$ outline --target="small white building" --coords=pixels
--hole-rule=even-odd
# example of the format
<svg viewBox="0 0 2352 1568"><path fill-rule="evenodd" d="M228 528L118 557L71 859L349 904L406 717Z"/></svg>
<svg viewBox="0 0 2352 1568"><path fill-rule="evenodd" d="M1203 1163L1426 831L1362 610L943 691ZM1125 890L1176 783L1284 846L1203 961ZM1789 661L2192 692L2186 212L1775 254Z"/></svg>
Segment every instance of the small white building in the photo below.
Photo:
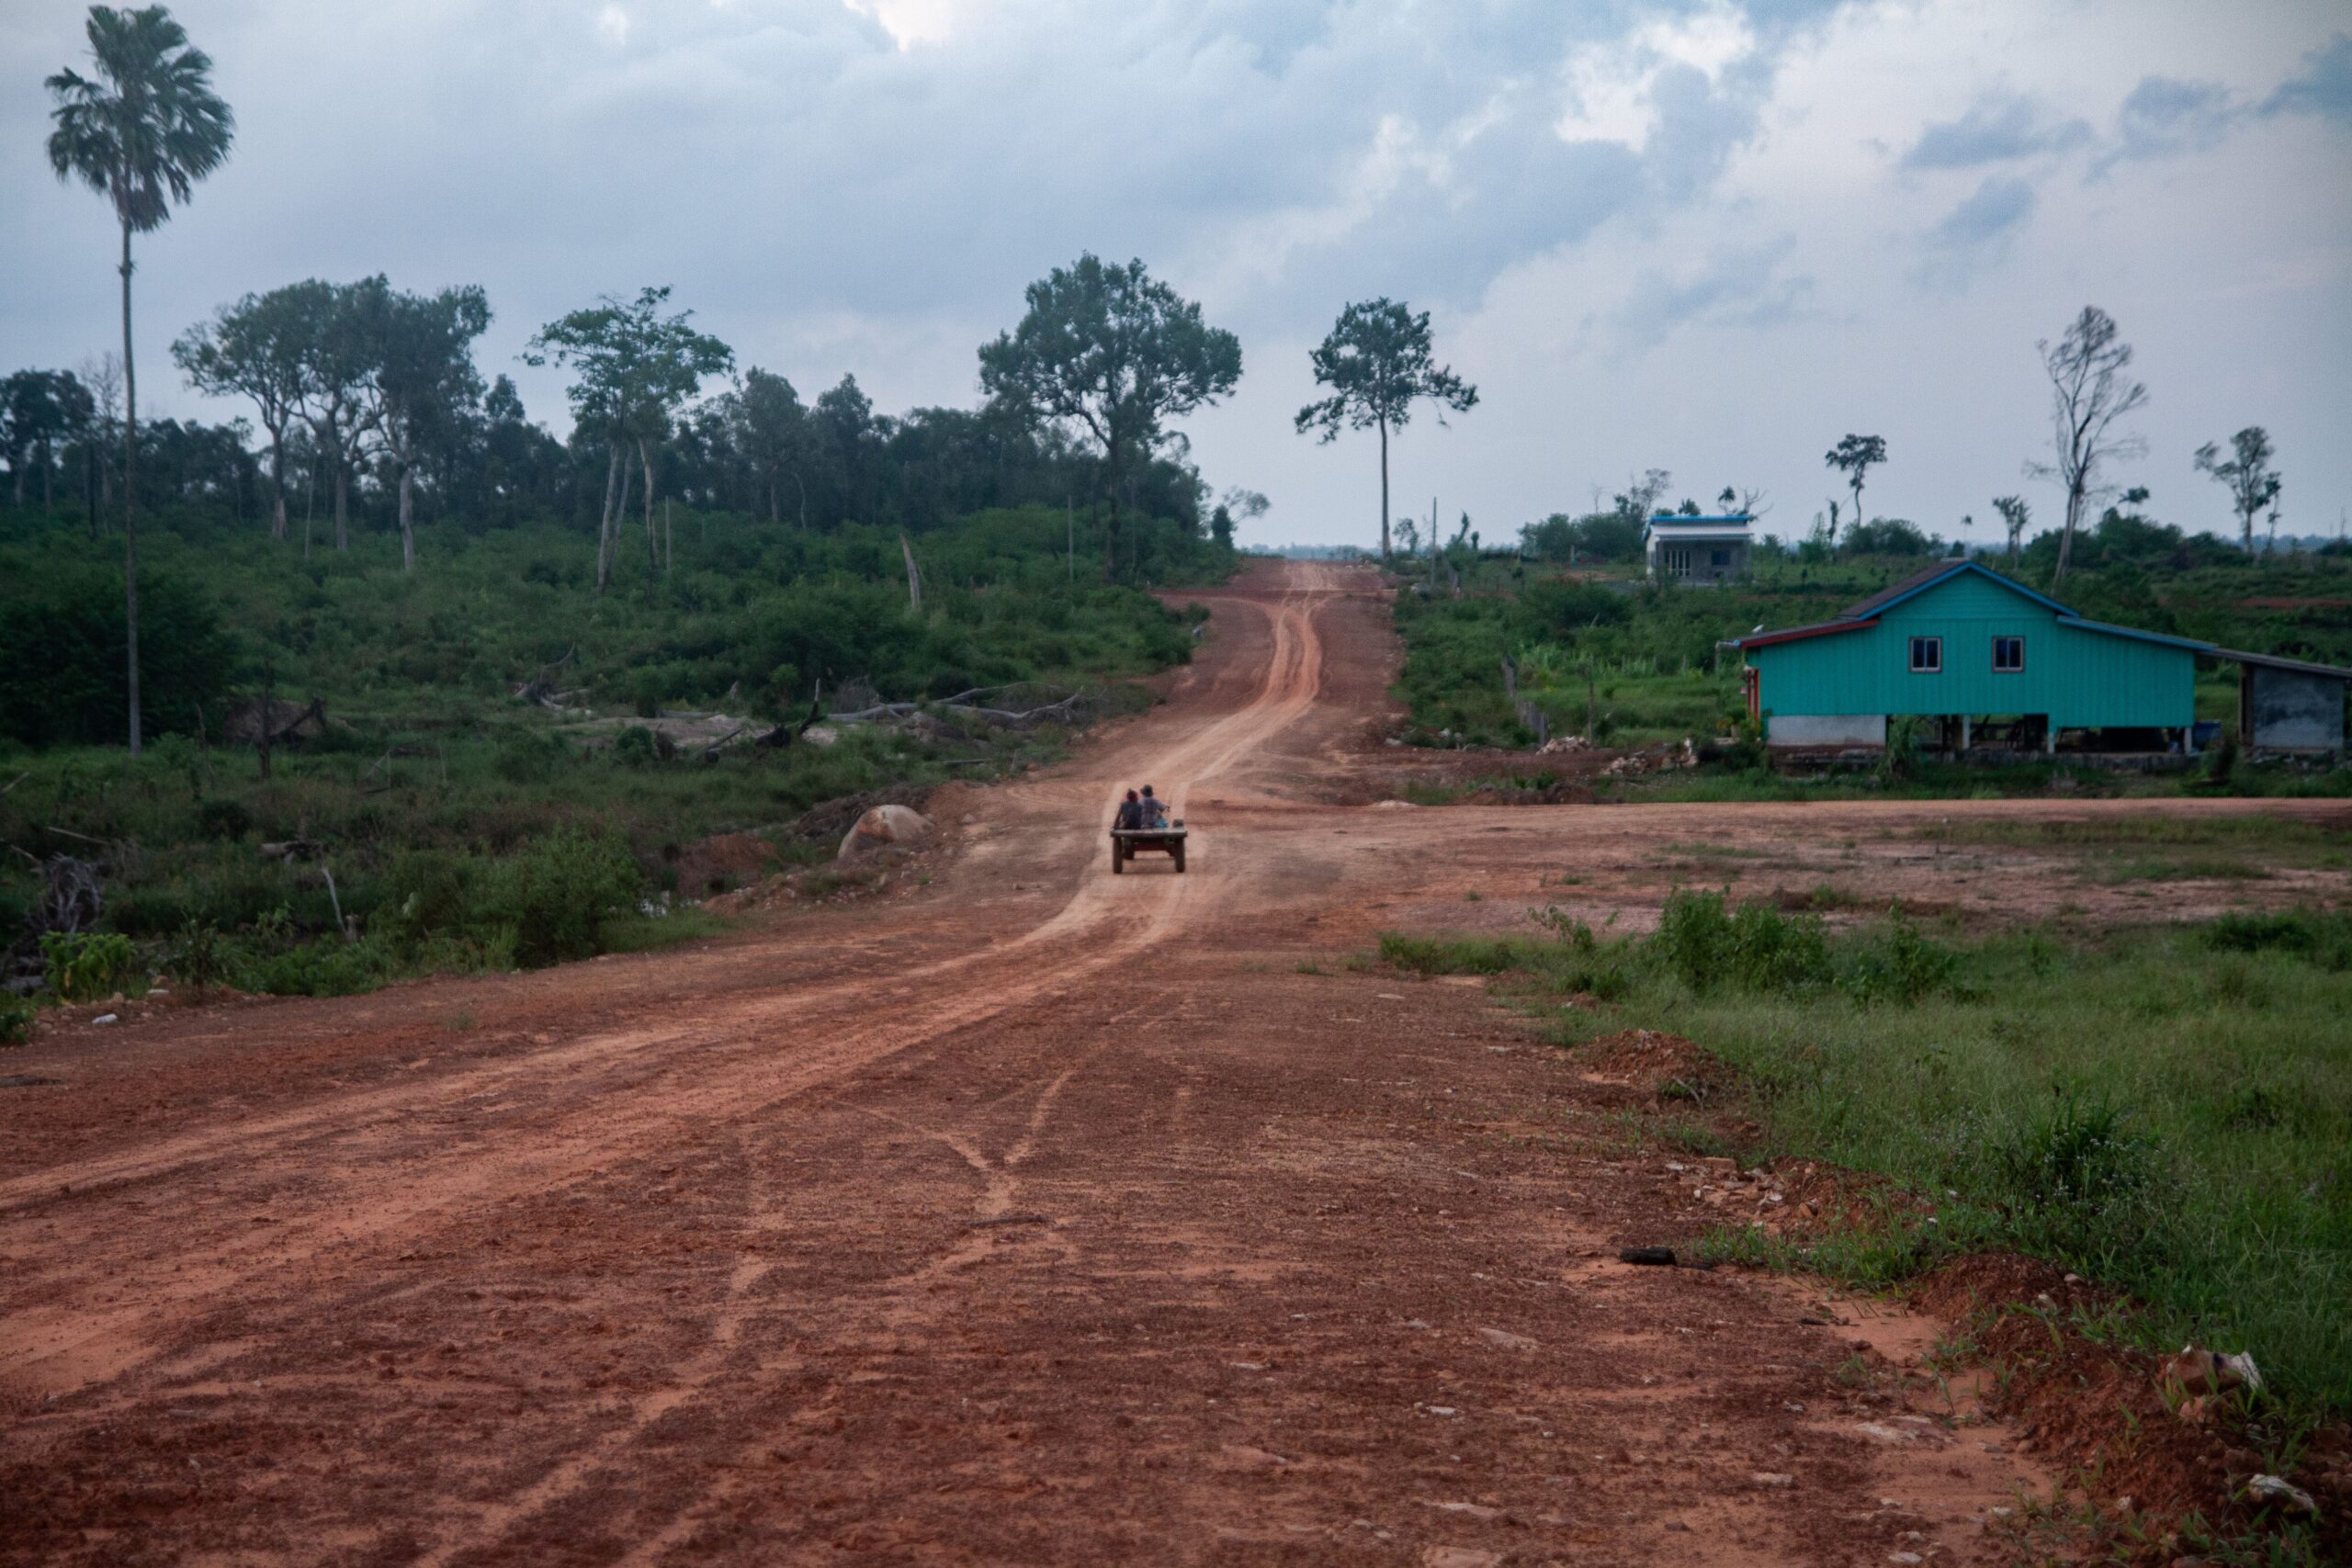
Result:
<svg viewBox="0 0 2352 1568"><path fill-rule="evenodd" d="M1650 579L1703 585L1723 585L1743 575L1748 570L1753 517L1745 513L1702 516L1660 513L1651 517L1645 526L1645 559Z"/></svg>

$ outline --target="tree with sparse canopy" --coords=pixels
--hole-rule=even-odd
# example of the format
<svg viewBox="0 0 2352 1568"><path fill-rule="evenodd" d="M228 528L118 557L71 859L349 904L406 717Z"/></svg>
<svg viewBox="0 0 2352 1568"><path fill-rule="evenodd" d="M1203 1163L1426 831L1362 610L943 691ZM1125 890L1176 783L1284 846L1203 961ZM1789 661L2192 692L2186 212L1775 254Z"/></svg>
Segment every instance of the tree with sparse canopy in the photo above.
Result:
<svg viewBox="0 0 2352 1568"><path fill-rule="evenodd" d="M482 384L471 355L471 343L486 330L492 316L482 288L465 285L425 297L385 288L372 293L368 333L375 371L368 385L368 421L395 472L398 520L404 570L414 569L413 481L424 443L447 430L481 398Z"/></svg>
<svg viewBox="0 0 2352 1568"><path fill-rule="evenodd" d="M2101 477L2108 464L2143 454L2144 441L2116 429L2119 422L2145 404L2148 394L2144 384L2125 377L2134 352L2120 339L2118 325L2103 310L2086 305L2055 346L2044 339L2036 344L2052 385L2052 460L2027 462L2026 476L2059 483L2065 494L2065 510L2052 586L2065 579L2075 534L2091 502L2113 491Z"/></svg>
<svg viewBox="0 0 2352 1568"><path fill-rule="evenodd" d="M374 432L375 409L371 398L378 360L377 327L390 285L380 274L346 286L311 279L272 291L273 309L284 312L299 370L299 410L311 434L313 452L328 462L333 484L334 547L340 552L349 548L349 496L351 477ZM309 554L310 525L307 512L304 553Z"/></svg>
<svg viewBox="0 0 2352 1568"><path fill-rule="evenodd" d="M1865 519L1861 498L1868 470L1886 460L1886 444L1881 436L1849 434L1825 455L1826 465L1845 474L1853 496L1852 527L1859 527ZM1831 521L1831 544L1834 548L1835 517Z"/></svg>
<svg viewBox="0 0 2352 1568"><path fill-rule="evenodd" d="M600 533L596 585L600 592L607 586L616 548L618 525L627 510L626 466L632 443L646 476L644 513L650 557L657 570L653 503L655 448L667 440L675 412L695 395L704 378L730 369L733 353L724 343L690 327L691 310L666 316L660 313L672 290L666 286L642 288L634 301L625 302L610 296L547 325L531 339L523 359L535 367L551 362L572 367L576 377L570 392L576 419L584 428L604 430L608 445L608 476Z"/></svg>
<svg viewBox="0 0 2352 1568"><path fill-rule="evenodd" d="M2282 487L2282 478L2270 462L2275 454L2265 428L2249 425L2232 437L2232 457L2223 459L2218 443L2208 443L2196 450L2194 466L2223 484L2230 493L2233 511L2241 522L2243 547L2250 557L2253 550L2253 531L2256 517L2275 502Z"/></svg>
<svg viewBox="0 0 2352 1568"><path fill-rule="evenodd" d="M1147 462L1171 436L1163 424L1230 394L1241 373L1241 348L1234 333L1205 325L1200 308L1149 276L1140 260L1107 265L1090 253L1026 288L1027 310L1018 325L979 350L983 390L1032 421L1082 429L1102 451L1096 501L1107 491L1113 521L1104 533L1104 576L1109 580L1117 566L1122 479L1133 454Z"/></svg>
<svg viewBox="0 0 2352 1568"><path fill-rule="evenodd" d="M172 205L190 200L193 185L225 163L234 136L233 115L210 86L211 62L161 5L135 10L94 6L85 26L96 76L63 69L45 80L55 104L46 152L60 179L79 179L111 201L119 226L125 406L123 432L128 738L131 753L141 750L135 492L136 410L131 310L132 233L155 231L169 218Z"/></svg>
<svg viewBox="0 0 2352 1568"><path fill-rule="evenodd" d="M1993 504L2002 519L2007 533L2008 559L2014 564L2019 559L2023 532L2030 524L2030 505L2022 496L2008 495L1995 498Z"/></svg>
<svg viewBox="0 0 2352 1568"><path fill-rule="evenodd" d="M1449 368L1434 365L1429 311L1414 313L1404 304L1383 298L1347 305L1333 328L1310 356L1317 383L1332 389L1331 395L1300 410L1294 423L1300 434L1317 431L1322 443L1334 442L1342 429L1378 429L1380 439L1381 497L1381 551L1384 560L1391 556L1388 451L1390 433L1408 424L1413 404L1425 399L1438 405L1437 421L1442 427L1446 410L1463 413L1476 405L1478 391Z"/></svg>
<svg viewBox="0 0 2352 1568"><path fill-rule="evenodd" d="M283 539L288 527L285 484L285 447L288 430L299 414L303 385L302 319L290 290L280 288L265 295L248 294L232 305L220 307L213 321L188 329L172 346L172 355L193 388L210 396L242 396L252 400L270 444L273 538Z"/></svg>

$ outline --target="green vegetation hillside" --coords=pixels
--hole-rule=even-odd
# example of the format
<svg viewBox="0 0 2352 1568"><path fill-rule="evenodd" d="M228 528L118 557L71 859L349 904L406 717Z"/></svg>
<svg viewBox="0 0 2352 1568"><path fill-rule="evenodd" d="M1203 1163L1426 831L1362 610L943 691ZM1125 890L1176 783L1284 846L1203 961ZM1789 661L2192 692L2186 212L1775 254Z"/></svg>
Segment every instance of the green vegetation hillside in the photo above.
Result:
<svg viewBox="0 0 2352 1568"><path fill-rule="evenodd" d="M709 834L774 832L818 803L895 785L987 776L1053 755L1067 728L846 728L831 745L749 743L833 705L834 692L920 701L986 687L1096 691L1095 713L1124 700L1102 685L1188 660L1193 636L1148 585L1222 578L1232 552L1176 520L1128 517L1133 580L1106 584L1094 562L1070 557L1072 520L1060 507L988 510L915 535L852 524L822 534L732 512L673 509L662 536L665 573L639 572L599 595L593 538L549 522L475 534L453 522L420 530L431 570L403 571L397 536L368 531L346 551L311 554L194 513L144 539L142 675L152 739L136 758L116 744L123 702L123 607L119 567L98 558L80 521L0 511L0 924L16 929L47 886L40 863L60 852L104 865L104 931L149 945L139 962L172 967L193 943L217 953L218 977L252 988L341 992L418 970L541 962L708 928L682 918L633 914L642 897L717 890L675 885L686 851ZM266 691L280 705L323 704L325 728L275 750L266 778L256 747L225 739L227 720ZM637 720L682 711L731 715L746 732L712 759L662 756ZM295 859L265 859L262 844L314 845ZM516 696L537 676L560 707ZM905 579L910 551L922 583L918 610Z"/></svg>

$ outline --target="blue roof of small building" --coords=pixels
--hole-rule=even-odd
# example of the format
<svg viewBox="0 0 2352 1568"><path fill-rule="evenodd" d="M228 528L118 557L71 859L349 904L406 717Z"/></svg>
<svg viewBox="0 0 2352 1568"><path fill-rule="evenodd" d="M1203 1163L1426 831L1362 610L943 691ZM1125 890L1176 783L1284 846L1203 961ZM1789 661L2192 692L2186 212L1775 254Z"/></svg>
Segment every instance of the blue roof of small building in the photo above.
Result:
<svg viewBox="0 0 2352 1568"><path fill-rule="evenodd" d="M1831 621L1752 635L1731 640L1731 646L1747 649L1872 626L1883 612L1962 573L1977 573L2052 612L2061 622L2075 629L2180 647L2199 652L2215 652L2212 645L2200 640L2092 621L2065 605L1973 560L1951 560L1928 568L1850 605Z"/></svg>

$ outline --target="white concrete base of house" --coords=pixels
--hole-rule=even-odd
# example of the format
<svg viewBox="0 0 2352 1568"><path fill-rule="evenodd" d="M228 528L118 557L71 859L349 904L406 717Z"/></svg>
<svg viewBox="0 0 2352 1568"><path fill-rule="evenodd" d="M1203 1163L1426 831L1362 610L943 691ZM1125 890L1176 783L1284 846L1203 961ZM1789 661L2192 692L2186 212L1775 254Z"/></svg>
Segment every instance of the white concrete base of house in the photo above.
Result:
<svg viewBox="0 0 2352 1568"><path fill-rule="evenodd" d="M1826 748L1884 747L1886 736L1885 715L1785 715L1776 713L1769 716L1767 739L1771 746L1812 749Z"/></svg>

